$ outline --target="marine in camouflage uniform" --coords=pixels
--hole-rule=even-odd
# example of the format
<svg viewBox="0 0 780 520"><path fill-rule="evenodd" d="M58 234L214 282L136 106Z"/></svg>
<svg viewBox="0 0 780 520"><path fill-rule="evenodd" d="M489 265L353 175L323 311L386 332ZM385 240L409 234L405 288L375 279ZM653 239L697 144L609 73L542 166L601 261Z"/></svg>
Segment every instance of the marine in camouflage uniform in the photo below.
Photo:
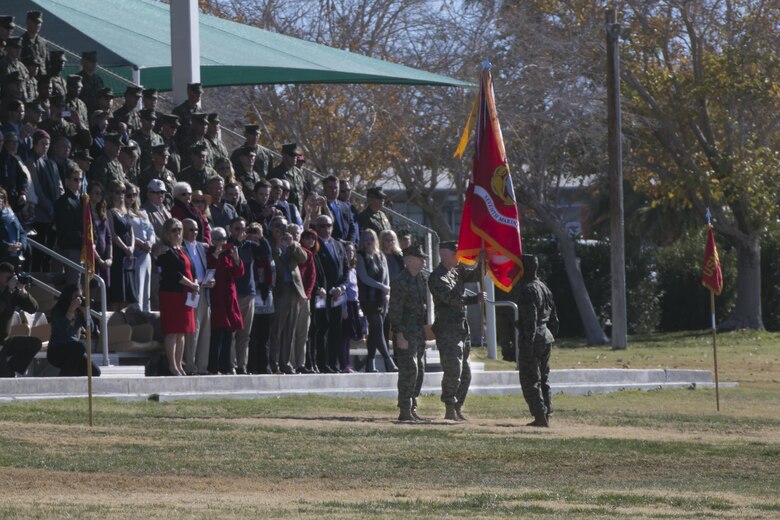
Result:
<svg viewBox="0 0 780 520"><path fill-rule="evenodd" d="M122 166L118 159L122 144L120 135L116 133L110 133L105 135L105 145L103 153L94 160L87 175L89 182L100 182L107 191L109 183L115 181L124 184L127 180Z"/></svg>
<svg viewBox="0 0 780 520"><path fill-rule="evenodd" d="M28 11L26 17L26 21L28 25L32 30L32 36L29 30L24 33L21 38L22 46L22 56L33 56L42 63L39 73L44 76L47 72L46 67L49 57L46 40L40 36L40 30L42 23L42 15L41 11Z"/></svg>
<svg viewBox="0 0 780 520"><path fill-rule="evenodd" d="M98 108L98 91L104 88L104 83L101 77L96 73L97 67L97 51L86 51L82 53L82 68L78 73L82 78L82 89L79 97L85 102L89 115Z"/></svg>
<svg viewBox="0 0 780 520"><path fill-rule="evenodd" d="M552 292L537 276L538 262L535 256L523 254L524 277L512 292L513 300L518 304L520 320L518 326L520 330L519 351L519 377L524 397L535 419L529 426L549 427L549 417L552 412L552 406L548 378L550 369L549 364L551 347L558 329L558 320Z"/></svg>
<svg viewBox="0 0 780 520"><path fill-rule="evenodd" d="M399 336L394 346L398 368L398 406L400 410L399 421L412 422L420 420L413 411L417 396L419 396L425 372L425 334L424 327L426 323L427 309L426 303L427 277L421 270L426 256L418 244L403 251L407 266L391 284L391 288L388 312L388 321L393 330ZM404 339L408 343L405 349L399 347Z"/></svg>
<svg viewBox="0 0 780 520"><path fill-rule="evenodd" d="M268 178L268 173L273 167L273 162L271 154L263 147L258 142L260 132L259 125L253 124L249 124L244 126L245 143L231 152L230 159L233 165L234 170L238 171L240 164L240 156L242 149L247 148L255 149L256 157L253 169L261 178Z"/></svg>
<svg viewBox="0 0 780 520"><path fill-rule="evenodd" d="M443 370L441 399L445 404L446 410L445 419L454 420L465 420L461 410L467 394L471 380L471 372L468 360L470 348L468 341L469 330L465 306L480 302L480 295L465 296L465 283L480 281L480 269L468 270L459 265L455 257L458 242L450 241L440 243L441 263L431 272L428 285L433 299L435 314L433 328Z"/></svg>
<svg viewBox="0 0 780 520"><path fill-rule="evenodd" d="M383 231L392 229L390 221L382 209L384 205L384 201L387 197L386 193L379 187L371 187L366 191L367 201L367 205L365 209L358 214L358 225L360 230L373 229L378 236Z"/></svg>
<svg viewBox="0 0 780 520"><path fill-rule="evenodd" d="M300 211L305 196L310 191L310 187L304 175L303 170L295 165L297 156L303 153L296 143L289 143L282 146L282 163L270 170L267 177L268 180L276 178L290 182L290 193L287 202L295 205Z"/></svg>

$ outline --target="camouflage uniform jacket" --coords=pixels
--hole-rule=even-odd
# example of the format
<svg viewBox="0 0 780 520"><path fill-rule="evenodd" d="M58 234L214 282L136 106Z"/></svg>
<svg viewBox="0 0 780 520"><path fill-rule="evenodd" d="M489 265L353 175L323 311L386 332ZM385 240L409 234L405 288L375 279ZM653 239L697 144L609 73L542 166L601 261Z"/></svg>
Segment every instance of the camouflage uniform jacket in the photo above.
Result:
<svg viewBox="0 0 780 520"><path fill-rule="evenodd" d="M415 277L405 268L391 284L390 298L388 312L388 321L395 333L414 334L424 334L424 329L427 319L426 295L428 282L426 274L421 272Z"/></svg>
<svg viewBox="0 0 780 520"><path fill-rule="evenodd" d="M58 94L64 98L67 92L67 87L66 82L61 76L57 75L51 78L52 93L52 97L53 96ZM84 100L83 95L79 95L81 99Z"/></svg>
<svg viewBox="0 0 780 520"><path fill-rule="evenodd" d="M71 112L73 114L67 119L72 122L76 122L76 114L82 127L89 128L89 117L86 104L79 97L66 97L65 104L65 109Z"/></svg>
<svg viewBox="0 0 780 520"><path fill-rule="evenodd" d="M31 55L37 58L41 64L39 71L39 75L46 75L46 66L49 60L49 53L46 44L46 40L38 34L33 37L31 37L26 31L21 38L22 48L21 56L26 56Z"/></svg>
<svg viewBox="0 0 780 520"><path fill-rule="evenodd" d="M260 181L262 177L255 171L246 172L239 164L239 168L234 170L237 181L241 184L244 195L248 198L251 198L254 192L255 184Z"/></svg>
<svg viewBox="0 0 780 520"><path fill-rule="evenodd" d="M29 72L26 66L19 60L11 61L6 55L0 62L0 82L4 82L6 76L13 72L18 72L20 80L23 82L29 78Z"/></svg>
<svg viewBox="0 0 780 520"><path fill-rule="evenodd" d="M167 139L161 135L163 143L168 147L170 155L166 166L176 177L182 169L181 160L181 155L179 151L178 143L175 136L171 139Z"/></svg>
<svg viewBox="0 0 780 520"><path fill-rule="evenodd" d="M460 334L468 332L465 306L474 304L478 302L478 295L465 296L465 283L480 281L480 269L467 270L461 266L448 270L440 263L433 271L429 278L429 289L431 293L434 305L435 319L433 326L434 333L439 334L449 331Z"/></svg>
<svg viewBox="0 0 780 520"><path fill-rule="evenodd" d="M107 155L102 154L93 161L88 174L88 178L90 182L101 182L105 189L109 191L109 184L113 181L118 181L123 183L127 180L122 166L118 159L111 160Z"/></svg>
<svg viewBox="0 0 780 520"><path fill-rule="evenodd" d="M168 194L172 194L173 188L176 182L176 178L170 170L164 167L163 172L157 172L153 164L142 171L138 180L142 201L146 201L147 187L150 181L156 179L160 180L165 184Z"/></svg>
<svg viewBox="0 0 780 520"><path fill-rule="evenodd" d="M130 109L123 105L112 113L112 117L127 124L128 128L128 135L140 130L141 126L141 122L140 115L137 109L134 107Z"/></svg>
<svg viewBox="0 0 780 520"><path fill-rule="evenodd" d="M552 343L554 339L553 335L558 332L558 319L552 293L548 287L537 277L530 280L521 282L513 291L515 298L511 298L518 303L520 320L519 324L521 345L530 345L536 342Z"/></svg>
<svg viewBox="0 0 780 520"><path fill-rule="evenodd" d="M88 74L83 70L77 73L82 77L82 89L79 97L83 100L87 107L88 113L91 114L97 107L98 90L102 89L104 85L102 78L97 74ZM89 126L89 122L87 121L84 126ZM52 82L54 89L54 79Z"/></svg>
<svg viewBox="0 0 780 520"><path fill-rule="evenodd" d="M263 178L269 178L268 173L273 167L272 157L260 144L255 145L256 157L253 170ZM241 167L240 162L240 157L239 152L246 145L242 145L231 152L230 158L232 165L237 172Z"/></svg>
<svg viewBox="0 0 780 520"><path fill-rule="evenodd" d="M370 208L366 207L358 216L358 223L360 231L371 229L375 231L378 235L383 231L392 229L390 222L388 218L383 211L372 212Z"/></svg>
<svg viewBox="0 0 780 520"><path fill-rule="evenodd" d="M140 171L142 172L152 165L152 147L159 145L164 144L162 137L153 131L147 136L140 130L132 133L131 139L137 142L140 150L139 167Z"/></svg>
<svg viewBox="0 0 780 520"><path fill-rule="evenodd" d="M305 195L309 190L303 171L295 165L288 170L283 163L276 167L270 170L267 178L270 179L276 178L289 181L291 186L291 190L289 195L288 202L296 205L299 209L302 208L302 202Z"/></svg>
<svg viewBox="0 0 780 520"><path fill-rule="evenodd" d="M217 137L209 137L207 134L205 137L206 143L209 149L209 155L212 159L212 163L216 161L218 158L222 158L229 159L229 154L221 138Z"/></svg>
<svg viewBox="0 0 780 520"><path fill-rule="evenodd" d="M188 166L181 171L177 176L177 180L189 183L192 190L200 190L205 192L208 179L219 176L213 168L206 166L201 171L195 170L193 166Z"/></svg>

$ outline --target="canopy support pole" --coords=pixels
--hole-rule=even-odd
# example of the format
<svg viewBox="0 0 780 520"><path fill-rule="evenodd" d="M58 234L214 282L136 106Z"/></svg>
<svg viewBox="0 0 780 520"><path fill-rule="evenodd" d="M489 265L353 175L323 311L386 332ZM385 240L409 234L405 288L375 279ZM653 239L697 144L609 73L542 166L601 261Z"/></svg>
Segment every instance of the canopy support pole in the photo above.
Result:
<svg viewBox="0 0 780 520"><path fill-rule="evenodd" d="M171 29L171 68L173 97L176 105L187 99L187 83L200 83L200 46L199 23L198 19L199 13L197 0L175 0L170 3Z"/></svg>

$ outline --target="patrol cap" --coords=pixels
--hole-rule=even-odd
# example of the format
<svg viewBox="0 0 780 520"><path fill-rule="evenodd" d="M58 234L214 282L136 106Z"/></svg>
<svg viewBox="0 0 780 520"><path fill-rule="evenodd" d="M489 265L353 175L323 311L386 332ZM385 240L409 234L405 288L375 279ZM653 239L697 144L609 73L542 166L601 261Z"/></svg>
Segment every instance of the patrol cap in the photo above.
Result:
<svg viewBox="0 0 780 520"><path fill-rule="evenodd" d="M206 125L207 123L207 119L208 115L205 113L193 113L191 116L191 122Z"/></svg>
<svg viewBox="0 0 780 520"><path fill-rule="evenodd" d="M110 142L114 144L119 145L121 144L121 136L119 133L113 132L109 132L111 133L106 133L104 137L105 142Z"/></svg>
<svg viewBox="0 0 780 520"><path fill-rule="evenodd" d="M42 22L42 12L40 11L28 11L26 14L26 18L29 22L30 21Z"/></svg>
<svg viewBox="0 0 780 520"><path fill-rule="evenodd" d="M14 16L0 16L0 27L4 27L10 29L14 29L15 27L14 20Z"/></svg>
<svg viewBox="0 0 780 520"><path fill-rule="evenodd" d="M143 119L149 121L153 121L157 119L156 111L152 109L143 109L139 111L139 116Z"/></svg>
<svg viewBox="0 0 780 520"><path fill-rule="evenodd" d="M67 76L67 84L68 86L72 86L81 85L82 83L82 76L76 74L72 74Z"/></svg>
<svg viewBox="0 0 780 520"><path fill-rule="evenodd" d="M58 60L63 62L67 62L67 58L64 50L52 50L49 54L49 58L51 62L57 61Z"/></svg>
<svg viewBox="0 0 780 520"><path fill-rule="evenodd" d="M142 92L142 88L137 86L135 86L129 85L131 86L127 86L125 92L124 91L124 96L131 96L140 97Z"/></svg>
<svg viewBox="0 0 780 520"><path fill-rule="evenodd" d="M283 145L281 150L282 154L294 157L303 153L301 149L298 147L297 143L288 143Z"/></svg>
<svg viewBox="0 0 780 520"><path fill-rule="evenodd" d="M246 124L248 125L244 125L244 132L248 134L259 134L260 132L259 125L255 124Z"/></svg>
<svg viewBox="0 0 780 520"><path fill-rule="evenodd" d="M142 91L143 98L147 98L154 99L158 98L158 89L151 88L147 88Z"/></svg>
<svg viewBox="0 0 780 520"><path fill-rule="evenodd" d="M209 124L215 123L219 123L221 122L218 113L210 113L206 116Z"/></svg>
<svg viewBox="0 0 780 520"><path fill-rule="evenodd" d="M387 199L387 194L383 191L382 187L370 187L366 193L367 197L371 197L379 199Z"/></svg>
<svg viewBox="0 0 780 520"><path fill-rule="evenodd" d="M456 252L458 247L458 242L456 241L441 241L439 247L440 249L444 249Z"/></svg>
<svg viewBox="0 0 780 520"><path fill-rule="evenodd" d="M413 256L421 258L427 258L428 255L425 253L421 245L417 244L409 247L403 250L403 256Z"/></svg>
<svg viewBox="0 0 780 520"><path fill-rule="evenodd" d="M195 143L197 144L193 144L190 148L190 153L193 154L199 154L203 152L208 150L205 144L199 143Z"/></svg>
<svg viewBox="0 0 780 520"><path fill-rule="evenodd" d="M89 51L86 51L82 52L81 57L84 60L93 62L97 62L97 51L93 50Z"/></svg>
<svg viewBox="0 0 780 520"><path fill-rule="evenodd" d="M114 97L114 93L112 89L109 87L103 87L105 88L98 89L97 92L97 97L103 98L107 97L112 98Z"/></svg>
<svg viewBox="0 0 780 520"><path fill-rule="evenodd" d="M73 158L85 161L91 161L94 159L90 154L88 149L82 149L77 151L73 154Z"/></svg>
<svg viewBox="0 0 780 520"><path fill-rule="evenodd" d="M192 91L203 92L203 88L201 83L188 83L187 86L187 90Z"/></svg>
<svg viewBox="0 0 780 520"><path fill-rule="evenodd" d="M159 179L152 179L147 185L147 191L154 192L167 192L167 188L163 181Z"/></svg>
<svg viewBox="0 0 780 520"><path fill-rule="evenodd" d="M156 145L151 147L151 152L154 154L163 155L167 155L170 153L167 145L163 144L159 144L161 145Z"/></svg>
<svg viewBox="0 0 780 520"><path fill-rule="evenodd" d="M241 146L238 150L238 155L241 156L255 154L257 153L255 148L247 146Z"/></svg>
<svg viewBox="0 0 780 520"><path fill-rule="evenodd" d="M163 114L161 119L163 124L177 128L181 126L178 116L171 114Z"/></svg>
<svg viewBox="0 0 780 520"><path fill-rule="evenodd" d="M133 154L137 152L139 148L136 142L132 140L131 140L125 145L121 146L121 147L120 151L124 153L129 153Z"/></svg>
<svg viewBox="0 0 780 520"><path fill-rule="evenodd" d="M6 41L8 49L9 48L16 48L21 49L22 47L21 37L11 37Z"/></svg>

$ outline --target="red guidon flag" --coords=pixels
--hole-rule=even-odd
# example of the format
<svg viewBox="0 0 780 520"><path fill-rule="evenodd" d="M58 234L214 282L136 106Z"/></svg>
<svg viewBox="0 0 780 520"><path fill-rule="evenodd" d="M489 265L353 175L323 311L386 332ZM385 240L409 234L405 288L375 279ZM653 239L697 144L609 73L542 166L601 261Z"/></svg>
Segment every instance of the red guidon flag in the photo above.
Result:
<svg viewBox="0 0 780 520"><path fill-rule="evenodd" d="M95 263L93 227L91 211L89 201L89 197L86 192L86 188L84 188L82 196L82 214L83 236L83 242L81 259L85 267L88 271L90 281L94 275Z"/></svg>
<svg viewBox="0 0 780 520"><path fill-rule="evenodd" d="M711 290L715 295L720 295L723 287L723 277L714 237L713 226L710 225L705 249L704 262L702 272L702 285Z"/></svg>
<svg viewBox="0 0 780 520"><path fill-rule="evenodd" d="M472 177L467 190L460 229L457 256L465 264L475 264L478 260L483 244L487 252L487 270L496 285L508 293L523 275L521 236L518 219L518 210L496 110L489 63L483 69L475 125L475 148L473 160Z"/></svg>

